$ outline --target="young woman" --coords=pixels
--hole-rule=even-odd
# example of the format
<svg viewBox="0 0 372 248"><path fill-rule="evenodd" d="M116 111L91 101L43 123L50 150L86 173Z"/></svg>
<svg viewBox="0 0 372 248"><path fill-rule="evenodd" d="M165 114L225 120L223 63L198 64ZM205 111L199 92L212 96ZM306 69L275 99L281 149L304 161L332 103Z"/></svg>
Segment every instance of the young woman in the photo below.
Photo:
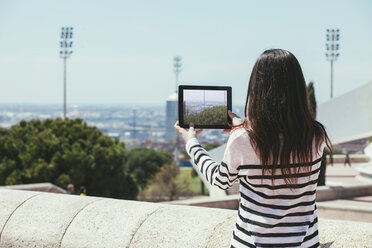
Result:
<svg viewBox="0 0 372 248"><path fill-rule="evenodd" d="M323 126L315 120L309 106L305 82L301 68L295 56L286 50L272 49L264 52L257 60L251 75L248 88L245 110L246 120L242 121L234 114L230 112L234 127L230 133L223 159L221 163L217 164L199 144L192 123L189 130L182 129L176 122L175 127L185 140L187 151L207 181L211 184L223 189L229 188L235 181L239 179L241 196L237 219L231 242L231 247L319 247L317 216L315 198L317 183L323 151L326 145L331 149L327 134Z"/></svg>

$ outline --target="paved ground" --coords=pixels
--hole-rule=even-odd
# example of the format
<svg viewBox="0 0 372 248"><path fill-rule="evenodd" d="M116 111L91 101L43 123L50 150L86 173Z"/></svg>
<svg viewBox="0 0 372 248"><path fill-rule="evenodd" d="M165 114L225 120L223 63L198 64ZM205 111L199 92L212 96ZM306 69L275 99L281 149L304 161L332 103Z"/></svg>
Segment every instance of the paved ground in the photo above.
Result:
<svg viewBox="0 0 372 248"><path fill-rule="evenodd" d="M370 196L358 197L328 201L318 202L318 213L320 217L335 219L350 220L368 222L372 222L372 195ZM359 164L354 164L350 167L342 164L336 164L333 166L328 165L326 171L326 185L333 186L361 185L372 184L372 180L364 179L358 176L359 173L354 168Z"/></svg>
<svg viewBox="0 0 372 248"><path fill-rule="evenodd" d="M322 203L327 203L332 204L330 203L337 205L344 206L348 205L359 208L372 211L372 196L365 196L361 197L355 197L351 198L334 200L330 201L325 201Z"/></svg>
<svg viewBox="0 0 372 248"><path fill-rule="evenodd" d="M329 165L327 166L326 173L326 185L333 186L338 186L349 185L372 184L372 181L362 180L357 177L356 177L359 173L357 172L355 168L358 164L352 164L352 166L344 166L344 164L334 164L333 166Z"/></svg>

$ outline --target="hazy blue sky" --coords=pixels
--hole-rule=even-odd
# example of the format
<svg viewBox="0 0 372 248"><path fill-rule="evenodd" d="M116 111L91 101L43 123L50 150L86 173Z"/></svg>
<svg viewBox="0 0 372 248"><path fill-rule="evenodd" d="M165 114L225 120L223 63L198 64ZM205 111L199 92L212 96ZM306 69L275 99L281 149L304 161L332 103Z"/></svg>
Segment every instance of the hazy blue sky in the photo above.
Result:
<svg viewBox="0 0 372 248"><path fill-rule="evenodd" d="M196 102L203 102L205 97L205 102L221 102L221 104L227 105L226 100L227 102L226 95L226 90L184 90L184 101L189 102L187 101Z"/></svg>
<svg viewBox="0 0 372 248"><path fill-rule="evenodd" d="M246 0L232 1L200 1L194 0L182 1L129 1L23 0L0 0L0 103L62 103L62 61L59 57L59 36L62 25L74 26L74 53L68 61L68 103L132 103L163 104L175 88L172 60L175 55L183 56L183 66L179 81L187 84L224 85L232 86L233 104L244 105L249 76L255 60L267 48L284 48L294 53L302 66L306 81L314 80L318 102L329 100L329 63L325 58L325 33L327 28L339 28L341 33L340 56L335 65L335 96L343 94L372 80L372 1L250 1Z"/></svg>

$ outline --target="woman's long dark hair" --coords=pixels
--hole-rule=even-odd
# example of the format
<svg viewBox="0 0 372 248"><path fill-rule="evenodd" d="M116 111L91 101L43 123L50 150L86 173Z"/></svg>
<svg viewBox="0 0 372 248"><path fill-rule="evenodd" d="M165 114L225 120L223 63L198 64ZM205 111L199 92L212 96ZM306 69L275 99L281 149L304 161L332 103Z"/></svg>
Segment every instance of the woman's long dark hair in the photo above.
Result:
<svg viewBox="0 0 372 248"><path fill-rule="evenodd" d="M319 150L324 141L331 151L331 144L326 132L322 124L316 121L311 111L307 93L305 80L299 63L293 54L285 50L279 49L271 49L264 52L257 60L252 71L249 83L245 108L245 113L247 122L247 130L252 145L261 160L263 167L262 174L270 173L273 179L277 169L280 168L283 175L284 175L286 184L293 185L297 183L297 179L296 174L306 172L310 175L313 157L313 144ZM304 166L291 168L290 163L304 163Z"/></svg>

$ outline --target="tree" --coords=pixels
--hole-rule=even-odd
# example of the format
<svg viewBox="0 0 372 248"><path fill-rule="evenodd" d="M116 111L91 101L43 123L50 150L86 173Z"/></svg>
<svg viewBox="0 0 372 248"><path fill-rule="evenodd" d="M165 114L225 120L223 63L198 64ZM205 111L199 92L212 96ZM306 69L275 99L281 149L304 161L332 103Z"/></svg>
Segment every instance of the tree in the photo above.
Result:
<svg viewBox="0 0 372 248"><path fill-rule="evenodd" d="M227 110L227 106L223 105L221 106L215 106L208 108L205 109L199 113L195 114L189 114L188 115L189 111L187 111L187 115L184 116L184 123L189 123L191 122L195 124L196 123L202 125L223 125L227 123L226 114Z"/></svg>
<svg viewBox="0 0 372 248"><path fill-rule="evenodd" d="M135 199L138 193L138 188L131 175L124 170L125 152L125 145L104 135L98 128L89 126L80 119L69 120L53 119L43 120L21 121L19 125L14 125L8 130L0 129L0 185L7 185L43 182L50 182L64 188L69 183L86 187L90 195L130 199Z"/></svg>
<svg viewBox="0 0 372 248"><path fill-rule="evenodd" d="M148 183L164 164L171 163L172 159L171 154L167 152L162 151L158 151L146 148L136 148L129 151L125 165L125 169L128 174L132 175L142 190L146 187Z"/></svg>
<svg viewBox="0 0 372 248"><path fill-rule="evenodd" d="M167 200L171 201L177 198L184 193L188 193L189 189L190 183L187 178L181 181L179 180L180 168L173 162L164 165L160 170L154 177L150 186L144 190L143 195L151 195L151 198L159 201L167 199Z"/></svg>
<svg viewBox="0 0 372 248"><path fill-rule="evenodd" d="M326 185L325 178L326 169L327 161L327 154L329 154L328 150L325 149L325 150L322 157L320 169L319 173L318 182L317 186L322 186Z"/></svg>
<svg viewBox="0 0 372 248"><path fill-rule="evenodd" d="M312 114L314 119L316 119L317 107L316 99L315 95L315 91L313 82L311 80L307 86L308 101L309 101L310 110ZM320 168L320 171L318 181L318 185L321 186L325 185L325 178L327 161L326 151L324 151L324 153Z"/></svg>
<svg viewBox="0 0 372 248"><path fill-rule="evenodd" d="M307 86L308 99L309 101L310 109L312 113L314 118L316 118L317 109L317 105L315 96L315 92L313 83L311 80Z"/></svg>

